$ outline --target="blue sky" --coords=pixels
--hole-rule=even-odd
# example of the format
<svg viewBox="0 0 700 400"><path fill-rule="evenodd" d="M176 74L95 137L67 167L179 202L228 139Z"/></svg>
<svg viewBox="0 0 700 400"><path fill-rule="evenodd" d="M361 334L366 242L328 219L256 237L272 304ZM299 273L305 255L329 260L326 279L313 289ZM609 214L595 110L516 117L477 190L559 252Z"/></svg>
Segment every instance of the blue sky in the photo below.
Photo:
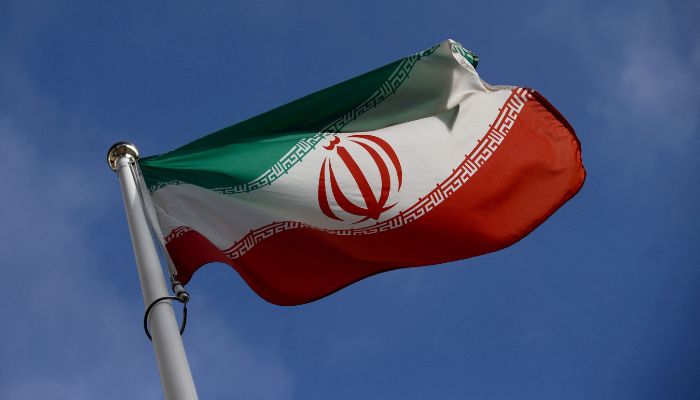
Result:
<svg viewBox="0 0 700 400"><path fill-rule="evenodd" d="M325 299L301 307L276 307L258 298L228 266L208 265L191 283L190 321L184 338L200 398L289 399L465 399L617 399L700 398L700 229L698 208L700 172L700 5L692 1L394 2L148 2L54 2L5 0L0 3L0 172L4 205L1 209L3 324L0 334L0 399L160 399L160 384L151 347L141 329L143 305L116 176L106 167L105 152L116 140L132 140L145 155L165 152L208 133L452 37L480 55L480 76L492 84L515 84L539 89L569 119L581 139L588 178L582 191L529 237L501 252L440 266L391 272L367 279Z"/></svg>

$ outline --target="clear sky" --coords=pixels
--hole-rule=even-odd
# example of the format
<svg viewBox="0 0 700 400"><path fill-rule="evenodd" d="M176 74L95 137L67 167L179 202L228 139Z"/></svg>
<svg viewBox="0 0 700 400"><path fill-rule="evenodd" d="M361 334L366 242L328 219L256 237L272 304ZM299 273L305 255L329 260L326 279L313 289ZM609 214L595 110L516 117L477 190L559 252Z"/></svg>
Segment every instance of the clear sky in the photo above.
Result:
<svg viewBox="0 0 700 400"><path fill-rule="evenodd" d="M492 84L513 84L537 88L569 119L580 137L589 178L579 194L526 239L501 252L441 266L397 271L372 277L315 303L297 307L277 307L260 300L227 265L212 265L202 269L191 283L190 321L184 339L201 399L700 399L700 126L700 7L696 1L497 1L191 2L53 2L4 0L0 2L0 171L3 205L0 209L2 324L0 328L0 399L152 399L162 397L153 351L141 328L143 306L116 175L106 166L105 152L116 140L132 140L145 156L165 152L210 132L451 38L480 55L480 76Z"/></svg>

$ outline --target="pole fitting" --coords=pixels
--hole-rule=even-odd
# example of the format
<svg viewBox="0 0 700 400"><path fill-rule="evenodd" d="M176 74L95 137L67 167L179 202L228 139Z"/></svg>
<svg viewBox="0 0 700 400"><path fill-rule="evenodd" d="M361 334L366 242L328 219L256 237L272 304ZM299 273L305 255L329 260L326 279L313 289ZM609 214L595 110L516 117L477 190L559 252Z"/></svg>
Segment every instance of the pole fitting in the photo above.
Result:
<svg viewBox="0 0 700 400"><path fill-rule="evenodd" d="M187 303L189 299L189 295L184 286L182 283L176 280L172 280L171 283L171 287L172 291L182 304L183 303Z"/></svg>
<svg viewBox="0 0 700 400"><path fill-rule="evenodd" d="M111 146L109 150L108 149L107 160L108 164L111 169L116 172L117 170L117 162L120 158L124 157L128 157L131 163L135 162L139 158L139 154L137 148L131 143L121 141L123 142L118 142Z"/></svg>

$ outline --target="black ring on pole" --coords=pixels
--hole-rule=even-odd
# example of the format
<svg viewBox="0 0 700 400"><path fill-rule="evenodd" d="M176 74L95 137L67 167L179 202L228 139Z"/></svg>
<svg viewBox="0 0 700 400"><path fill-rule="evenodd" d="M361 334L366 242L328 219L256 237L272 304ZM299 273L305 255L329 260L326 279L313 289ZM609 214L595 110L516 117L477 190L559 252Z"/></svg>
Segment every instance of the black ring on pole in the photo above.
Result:
<svg viewBox="0 0 700 400"><path fill-rule="evenodd" d="M143 324L145 333L149 340L152 341L152 337L149 331L148 322L148 317L150 312L155 305L162 301L167 300L176 300L183 304L183 317L182 324L179 331L181 335L182 335L186 327L187 317L187 301L175 296L165 296L157 299L152 302L147 308L144 315L144 319Z"/></svg>

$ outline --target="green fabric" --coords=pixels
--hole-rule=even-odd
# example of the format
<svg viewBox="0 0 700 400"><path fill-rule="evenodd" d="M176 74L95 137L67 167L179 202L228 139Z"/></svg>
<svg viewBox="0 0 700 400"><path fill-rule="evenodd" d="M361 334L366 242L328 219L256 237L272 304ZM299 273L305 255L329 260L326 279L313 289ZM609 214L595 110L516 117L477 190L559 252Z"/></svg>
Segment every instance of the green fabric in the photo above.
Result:
<svg viewBox="0 0 700 400"><path fill-rule="evenodd" d="M208 188L237 185L253 180L278 160L301 138L312 136L335 119L340 117L355 105L360 103L374 93L396 68L398 61L371 72L302 98L232 126L225 128L165 154L141 159L139 163L145 177L147 186L152 187L159 182L178 181L186 181Z"/></svg>
<svg viewBox="0 0 700 400"><path fill-rule="evenodd" d="M460 44L456 42L452 44L452 51L461 55L466 58L469 63L475 68L477 67L478 63L478 56L473 52L464 48Z"/></svg>

